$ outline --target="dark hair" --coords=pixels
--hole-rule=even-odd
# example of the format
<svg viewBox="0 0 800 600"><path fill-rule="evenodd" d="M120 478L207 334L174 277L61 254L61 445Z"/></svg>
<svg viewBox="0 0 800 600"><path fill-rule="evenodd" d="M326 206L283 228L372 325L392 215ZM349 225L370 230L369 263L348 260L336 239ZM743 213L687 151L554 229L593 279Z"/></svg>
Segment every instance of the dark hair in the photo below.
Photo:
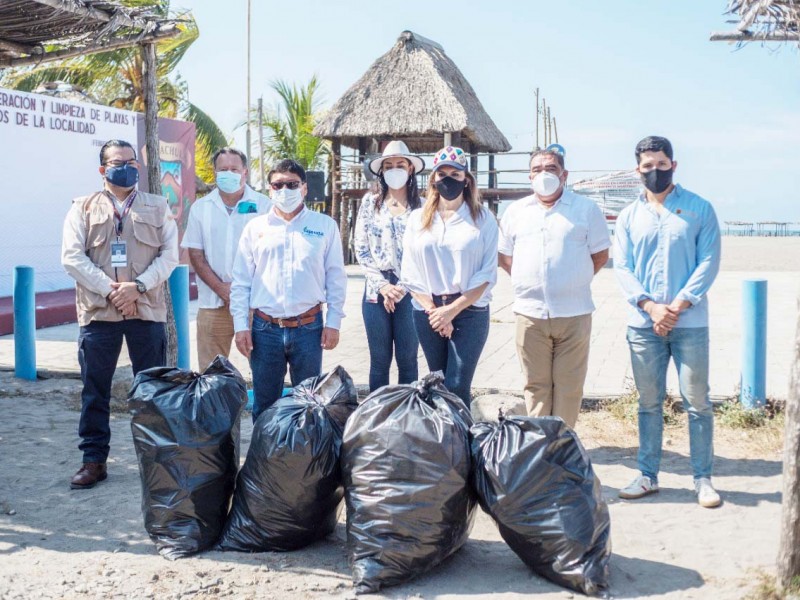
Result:
<svg viewBox="0 0 800 600"><path fill-rule="evenodd" d="M421 205L420 195L415 171L410 173L406 184L407 192L407 198L408 208L412 210L419 208ZM386 182L383 175L383 168L381 167L377 181L377 189L375 192L375 210L378 211L384 202L388 193L389 187Z"/></svg>
<svg viewBox="0 0 800 600"><path fill-rule="evenodd" d="M248 168L248 163L247 156L241 151L233 147L227 146L218 149L214 153L212 157L212 166L215 170L216 166L216 161L219 156L223 154L232 154L236 155L241 159L243 167L246 169Z"/></svg>
<svg viewBox="0 0 800 600"><path fill-rule="evenodd" d="M529 169L532 164L534 158L541 156L550 156L554 157L557 161L561 169L565 169L565 164L564 157L561 153L554 150L537 150L532 153L529 162Z"/></svg>
<svg viewBox="0 0 800 600"><path fill-rule="evenodd" d="M645 152L657 152L662 151L672 162L673 158L673 149L671 143L667 138L656 136L648 136L643 139L636 145L635 152L636 161L638 166L640 159L640 155Z"/></svg>
<svg viewBox="0 0 800 600"><path fill-rule="evenodd" d="M100 165L104 165L105 159L105 154L107 149L114 147L129 148L133 151L135 160L137 158L136 151L133 145L126 141L117 139L113 139L108 141L101 147L99 155L100 161Z"/></svg>
<svg viewBox="0 0 800 600"><path fill-rule="evenodd" d="M304 184L306 181L306 175L305 170L297 161L290 159L284 159L273 165L267 176L267 182L270 183L274 174L279 173L291 173L297 175Z"/></svg>

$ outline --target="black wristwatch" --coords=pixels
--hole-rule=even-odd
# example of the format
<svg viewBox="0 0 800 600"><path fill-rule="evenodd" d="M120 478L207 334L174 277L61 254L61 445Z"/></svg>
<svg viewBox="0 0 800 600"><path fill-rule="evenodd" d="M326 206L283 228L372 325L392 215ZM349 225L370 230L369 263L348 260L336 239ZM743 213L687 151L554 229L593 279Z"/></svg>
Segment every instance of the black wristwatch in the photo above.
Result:
<svg viewBox="0 0 800 600"><path fill-rule="evenodd" d="M144 294L147 290L147 289L144 283L137 279L135 279L134 282L136 285L137 290L140 294Z"/></svg>

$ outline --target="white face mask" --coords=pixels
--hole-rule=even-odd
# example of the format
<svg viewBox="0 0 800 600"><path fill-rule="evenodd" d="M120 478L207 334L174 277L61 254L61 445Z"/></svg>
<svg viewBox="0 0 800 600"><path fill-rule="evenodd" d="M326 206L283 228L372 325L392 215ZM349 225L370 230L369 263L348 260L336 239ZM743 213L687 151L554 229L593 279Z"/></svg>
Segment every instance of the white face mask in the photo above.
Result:
<svg viewBox="0 0 800 600"><path fill-rule="evenodd" d="M272 194L272 199L276 207L284 213L290 213L296 209L301 203L303 199L301 188L291 190L285 187L279 190L274 190Z"/></svg>
<svg viewBox="0 0 800 600"><path fill-rule="evenodd" d="M536 175L531 182L531 186L534 192L541 197L545 197L550 196L556 193L561 185L561 180L557 175L545 171Z"/></svg>
<svg viewBox="0 0 800 600"><path fill-rule="evenodd" d="M386 183L390 188L395 190L403 188L406 184L409 178L409 174L405 169L399 168L393 168L383 172L383 176Z"/></svg>

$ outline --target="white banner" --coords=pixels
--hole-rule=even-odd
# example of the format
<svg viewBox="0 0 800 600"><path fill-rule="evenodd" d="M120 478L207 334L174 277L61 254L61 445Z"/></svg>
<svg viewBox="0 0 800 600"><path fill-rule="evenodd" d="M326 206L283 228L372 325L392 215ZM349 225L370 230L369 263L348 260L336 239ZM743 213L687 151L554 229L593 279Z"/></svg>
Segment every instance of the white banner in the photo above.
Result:
<svg viewBox="0 0 800 600"><path fill-rule="evenodd" d="M121 139L137 145L136 113L98 105L61 100L50 96L0 89L0 238L0 297L12 295L13 268L19 264L35 267L36 291L43 292L75 287L74 283L59 264L63 222L73 198L103 189L99 171L99 149L109 139Z"/></svg>

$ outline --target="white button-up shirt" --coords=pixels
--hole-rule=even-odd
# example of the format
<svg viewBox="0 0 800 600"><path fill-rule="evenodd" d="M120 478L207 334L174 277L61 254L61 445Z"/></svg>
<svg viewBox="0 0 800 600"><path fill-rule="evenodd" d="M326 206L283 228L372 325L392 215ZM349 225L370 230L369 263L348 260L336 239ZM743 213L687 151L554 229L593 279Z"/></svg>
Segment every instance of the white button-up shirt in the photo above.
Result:
<svg viewBox="0 0 800 600"><path fill-rule="evenodd" d="M401 282L409 291L430 295L447 295L466 292L488 282L488 286L480 298L473 305L477 307L487 306L491 299L491 291L497 280L498 225L494 215L483 206L481 210L481 216L476 223L472 218L467 204L463 203L459 209L445 222L436 211L430 228L423 230L421 224L423 208L417 209L410 214L404 236L404 247L401 272ZM418 309L423 308L414 300L413 305Z"/></svg>
<svg viewBox="0 0 800 600"><path fill-rule="evenodd" d="M512 258L511 278L515 296L514 313L540 319L579 316L592 313L595 309L591 295L591 284L594 274L594 266L591 256L608 248L611 244L605 217L595 201L566 190L552 208L548 209L541 205L533 195L520 199L508 207L501 218L499 252Z"/></svg>
<svg viewBox="0 0 800 600"><path fill-rule="evenodd" d="M249 310L258 309L275 318L285 318L300 315L320 303L327 303L326 326L335 329L340 329L347 284L347 278L344 266L341 239L337 224L328 216L305 208L288 223L273 210L248 222L242 234L234 263L230 305L236 332L249 330Z"/></svg>
<svg viewBox="0 0 800 600"><path fill-rule="evenodd" d="M234 260L240 237L245 226L259 214L267 213L271 205L269 198L255 191L249 186L245 185L243 197L229 214L225 205L217 189L195 202L191 208L185 233L180 247L202 250L210 267L223 282L231 282ZM199 308L214 309L224 306L224 302L203 280L197 277ZM255 204L257 213L238 213L239 206L248 202Z"/></svg>

